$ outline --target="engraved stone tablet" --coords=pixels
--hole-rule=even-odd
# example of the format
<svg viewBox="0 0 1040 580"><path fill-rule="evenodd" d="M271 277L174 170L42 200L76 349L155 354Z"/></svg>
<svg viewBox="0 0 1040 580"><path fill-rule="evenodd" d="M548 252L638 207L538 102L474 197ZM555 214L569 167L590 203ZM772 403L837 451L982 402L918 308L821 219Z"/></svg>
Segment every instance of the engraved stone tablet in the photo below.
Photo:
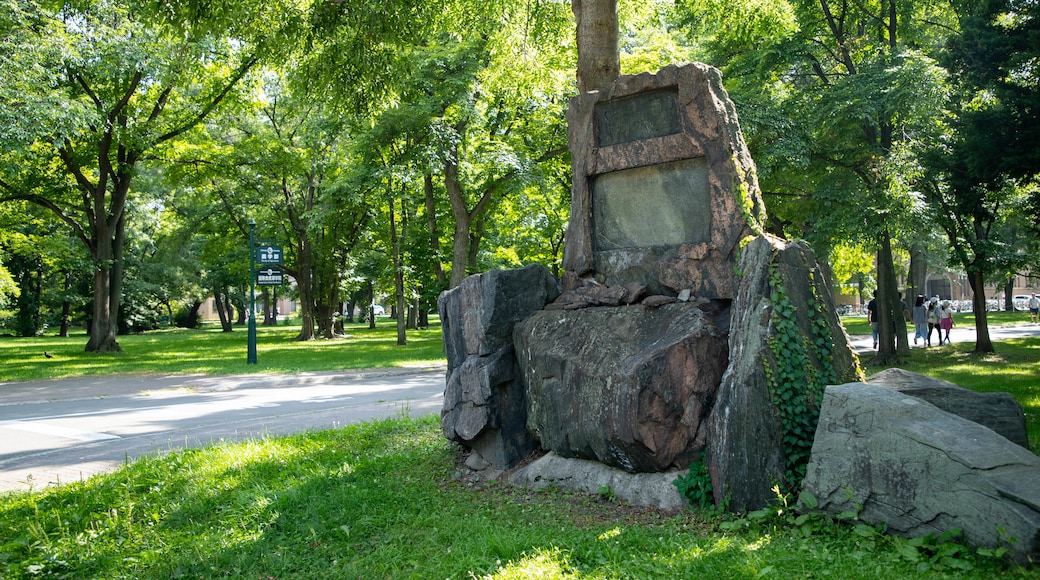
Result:
<svg viewBox="0 0 1040 580"><path fill-rule="evenodd" d="M707 242L711 240L712 215L707 163L703 157L614 172L594 177L592 199L595 251Z"/></svg>
<svg viewBox="0 0 1040 580"><path fill-rule="evenodd" d="M675 89L665 89L599 103L596 109L598 144L602 147L679 133L681 129L677 93Z"/></svg>

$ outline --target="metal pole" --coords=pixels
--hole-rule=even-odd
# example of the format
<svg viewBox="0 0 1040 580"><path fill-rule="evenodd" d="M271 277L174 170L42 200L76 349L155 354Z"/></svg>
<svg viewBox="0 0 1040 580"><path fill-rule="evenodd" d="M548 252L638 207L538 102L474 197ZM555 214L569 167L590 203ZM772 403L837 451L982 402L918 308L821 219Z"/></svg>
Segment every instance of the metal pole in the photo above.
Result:
<svg viewBox="0 0 1040 580"><path fill-rule="evenodd" d="M256 280L255 265L255 221L250 218L249 225L250 282L250 298L248 322L248 341L247 364L257 364L257 332L255 314L255 284Z"/></svg>

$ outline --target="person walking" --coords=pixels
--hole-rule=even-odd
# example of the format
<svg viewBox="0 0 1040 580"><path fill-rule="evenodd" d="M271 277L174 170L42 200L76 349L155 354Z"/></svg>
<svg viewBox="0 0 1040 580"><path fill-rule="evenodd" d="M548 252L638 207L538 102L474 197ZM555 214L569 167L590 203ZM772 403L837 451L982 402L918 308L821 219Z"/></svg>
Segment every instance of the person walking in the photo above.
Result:
<svg viewBox="0 0 1040 580"><path fill-rule="evenodd" d="M1036 293L1032 293L1030 298L1027 303L1030 315L1030 321L1034 323L1040 323L1040 298L1037 297Z"/></svg>
<svg viewBox="0 0 1040 580"><path fill-rule="evenodd" d="M919 338L927 343L928 331L928 309L923 295L918 295L913 306L911 318L915 329L914 342L917 346Z"/></svg>
<svg viewBox="0 0 1040 580"><path fill-rule="evenodd" d="M940 316L940 327L945 334L944 340L940 340L940 345L944 344L950 344L949 334L954 324L952 307L950 301L943 301L939 316Z"/></svg>
<svg viewBox="0 0 1040 580"><path fill-rule="evenodd" d="M879 338L878 321L877 298L877 291L875 290L872 295L872 299L867 304L868 321L872 327L873 345L874 350L878 349Z"/></svg>
<svg viewBox="0 0 1040 580"><path fill-rule="evenodd" d="M931 346L931 339L932 331L935 330L939 342L941 345L941 330L939 326L940 322L940 308L937 296L928 301L927 306L927 315L926 319L928 328L927 330L926 343L927 346Z"/></svg>

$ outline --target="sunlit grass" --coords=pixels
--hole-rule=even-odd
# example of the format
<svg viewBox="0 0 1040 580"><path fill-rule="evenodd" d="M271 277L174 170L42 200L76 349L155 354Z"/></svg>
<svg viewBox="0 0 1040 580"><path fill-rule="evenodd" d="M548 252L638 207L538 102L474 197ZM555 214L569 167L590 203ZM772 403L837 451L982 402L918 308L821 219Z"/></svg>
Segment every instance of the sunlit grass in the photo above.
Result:
<svg viewBox="0 0 1040 580"><path fill-rule="evenodd" d="M495 482L474 485L456 477L457 448L443 439L436 416L417 419L396 419L276 439L264 439L139 459L112 473L56 488L0 496L0 577L13 579L46 578L486 578L496 580L544 578L914 578L922 576L921 562L905 558L884 535L865 543L849 526L833 523L806 530L773 525L767 531L723 531L718 515L686 513L673 515L552 488L534 492ZM970 571L957 570L957 578L1028 577L1025 573L983 558Z"/></svg>
<svg viewBox="0 0 1040 580"><path fill-rule="evenodd" d="M170 329L117 337L123 352L101 354L84 352L88 337L80 331L67 338L52 336L29 338L0 337L0 382L33 380L104 374L196 374L219 375L254 373L287 373L438 365L444 362L440 324L434 319L429 329L407 331L407 345L398 346L394 321L383 319L375 330L360 324L347 326L345 337L327 340L295 341L299 326L259 327L257 333L257 365L247 365L247 333L245 328L237 327L230 333L221 332L218 326L208 326L198 330Z"/></svg>

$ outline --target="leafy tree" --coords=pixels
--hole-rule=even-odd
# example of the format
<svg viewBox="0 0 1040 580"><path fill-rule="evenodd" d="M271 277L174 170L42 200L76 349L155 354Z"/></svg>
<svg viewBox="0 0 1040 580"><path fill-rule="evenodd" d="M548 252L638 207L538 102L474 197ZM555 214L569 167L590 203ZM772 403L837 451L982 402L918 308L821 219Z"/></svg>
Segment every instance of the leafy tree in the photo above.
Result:
<svg viewBox="0 0 1040 580"><path fill-rule="evenodd" d="M807 238L824 257L837 240L869 241L877 250L878 281L882 338L877 360L886 364L908 350L897 286L891 240L910 226L918 200L900 177L902 144L935 126L943 111L946 87L943 72L929 55L953 24L949 10L940 5L912 0L874 0L859 2L792 0L760 0L731 12L728 4L713 0L681 0L680 12L693 32L705 34L710 59L725 70L729 92L737 102L772 216L769 226L780 233Z"/></svg>
<svg viewBox="0 0 1040 580"><path fill-rule="evenodd" d="M0 82L6 95L0 101L0 138L5 144L0 159L0 199L28 201L51 210L74 231L94 259L94 303L88 351L120 350L115 337L122 290L128 202L135 173L147 154L161 144L177 139L233 97L235 86L266 56L271 56L278 29L293 21L279 3L242 1L202 7L124 0L96 0L58 5L28 1L6 4L15 10L0 21L11 57L1 61Z"/></svg>
<svg viewBox="0 0 1040 580"><path fill-rule="evenodd" d="M873 276L874 268L874 254L868 250L863 243L855 244L839 243L832 250L830 263L833 283L844 291L850 286L855 287L855 292L861 304L866 304L872 291L876 288L876 281Z"/></svg>
<svg viewBox="0 0 1040 580"><path fill-rule="evenodd" d="M1017 230L1005 225L1024 209L1036 224L1037 199L1035 186L1040 164L1040 4L1013 0L984 0L977 2L954 2L960 22L960 33L951 36L941 59L956 81L955 116L948 121L949 134L931 144L924 162L922 189L938 210L938 221L947 234L955 260L964 268L973 291L977 336L975 351L982 353L995 350L989 336L984 286L988 280L1004 278L1019 268L1014 242L1020 249L1022 244L1007 235ZM1014 202L1032 190L1032 201Z"/></svg>

